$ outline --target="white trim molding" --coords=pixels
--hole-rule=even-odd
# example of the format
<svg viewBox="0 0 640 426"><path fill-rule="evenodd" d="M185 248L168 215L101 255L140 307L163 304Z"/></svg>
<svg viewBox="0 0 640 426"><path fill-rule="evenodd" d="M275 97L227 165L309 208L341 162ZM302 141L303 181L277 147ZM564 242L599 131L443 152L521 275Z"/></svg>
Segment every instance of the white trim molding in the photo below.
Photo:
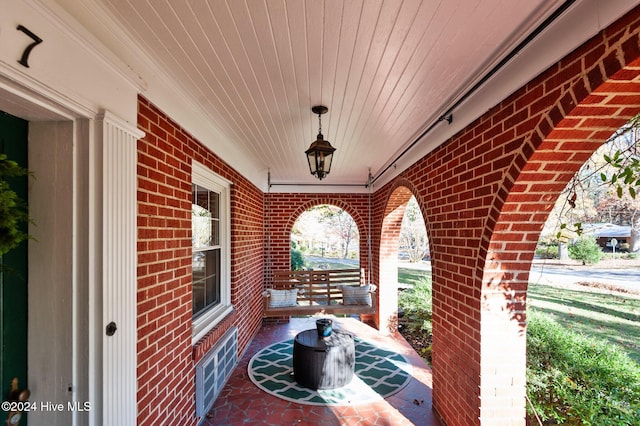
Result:
<svg viewBox="0 0 640 426"><path fill-rule="evenodd" d="M136 338L137 334L136 297L137 281L136 214L137 150L136 141L144 134L112 114L104 112L96 121L98 134L101 138L102 165L102 207L101 211L102 263L102 293L102 323L100 329L102 336L102 425L114 425L135 424L137 415L136 377L137 357Z"/></svg>
<svg viewBox="0 0 640 426"><path fill-rule="evenodd" d="M220 285L220 303L211 307L199 317L193 320L192 329L192 344L196 343L224 318L234 310L231 301L231 277L230 273L231 243L230 225L231 221L230 202L230 192L232 183L223 177L216 174L200 163L192 161L192 183L202 186L208 190L220 193L220 218L221 222L220 233L221 258Z"/></svg>

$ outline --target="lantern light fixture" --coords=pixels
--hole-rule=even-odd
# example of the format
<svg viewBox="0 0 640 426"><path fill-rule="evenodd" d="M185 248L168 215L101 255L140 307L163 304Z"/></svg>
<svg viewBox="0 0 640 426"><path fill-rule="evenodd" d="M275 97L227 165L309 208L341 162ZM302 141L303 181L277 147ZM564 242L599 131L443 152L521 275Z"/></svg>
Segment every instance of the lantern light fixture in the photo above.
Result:
<svg viewBox="0 0 640 426"><path fill-rule="evenodd" d="M324 140L321 123L321 116L328 112L328 107L321 105L311 107L312 112L318 115L319 125L319 129L317 139L311 143L309 149L305 151L308 161L311 174L316 176L320 181L330 173L333 154L336 149L331 145L329 141Z"/></svg>

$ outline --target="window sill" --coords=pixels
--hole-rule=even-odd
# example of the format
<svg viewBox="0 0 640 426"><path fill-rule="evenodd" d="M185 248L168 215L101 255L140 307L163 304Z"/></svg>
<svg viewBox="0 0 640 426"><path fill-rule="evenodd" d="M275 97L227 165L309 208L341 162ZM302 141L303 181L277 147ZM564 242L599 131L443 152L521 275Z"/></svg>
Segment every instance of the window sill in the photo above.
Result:
<svg viewBox="0 0 640 426"><path fill-rule="evenodd" d="M193 321L192 330L192 345L194 345L208 333L212 329L217 325L228 315L233 311L233 305L225 305L227 306L222 306L212 309L200 317Z"/></svg>

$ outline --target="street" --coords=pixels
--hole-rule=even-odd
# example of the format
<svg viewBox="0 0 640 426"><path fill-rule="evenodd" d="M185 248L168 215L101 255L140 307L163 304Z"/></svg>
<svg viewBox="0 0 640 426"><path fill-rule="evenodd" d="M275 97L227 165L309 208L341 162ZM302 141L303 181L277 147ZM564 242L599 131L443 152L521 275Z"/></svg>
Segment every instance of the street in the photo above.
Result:
<svg viewBox="0 0 640 426"><path fill-rule="evenodd" d="M549 266L542 264L534 264L530 273L529 280L531 283L550 284L574 284L578 282L593 282L604 283L640 292L640 269L636 268L632 269L626 268L599 268L596 266L573 266L569 267Z"/></svg>
<svg viewBox="0 0 640 426"><path fill-rule="evenodd" d="M622 266L626 265L628 261L621 260L617 263L603 262L603 266L563 265L553 261L535 260L531 269L529 280L532 283L545 284L574 284L578 282L591 282L604 283L635 291L640 293L640 266L631 268ZM399 267L427 270L431 270L430 262L411 263L405 262L398 262Z"/></svg>

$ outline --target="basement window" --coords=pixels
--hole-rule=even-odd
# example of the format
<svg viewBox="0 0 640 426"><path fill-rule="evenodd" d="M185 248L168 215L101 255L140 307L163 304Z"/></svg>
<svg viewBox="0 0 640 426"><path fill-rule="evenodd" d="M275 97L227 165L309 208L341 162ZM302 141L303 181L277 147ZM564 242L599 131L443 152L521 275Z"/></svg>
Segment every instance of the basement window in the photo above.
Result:
<svg viewBox="0 0 640 426"><path fill-rule="evenodd" d="M192 288L193 343L195 343L224 318L232 309L230 298L231 291L230 284L230 182L212 172L204 166L194 162L192 168Z"/></svg>

